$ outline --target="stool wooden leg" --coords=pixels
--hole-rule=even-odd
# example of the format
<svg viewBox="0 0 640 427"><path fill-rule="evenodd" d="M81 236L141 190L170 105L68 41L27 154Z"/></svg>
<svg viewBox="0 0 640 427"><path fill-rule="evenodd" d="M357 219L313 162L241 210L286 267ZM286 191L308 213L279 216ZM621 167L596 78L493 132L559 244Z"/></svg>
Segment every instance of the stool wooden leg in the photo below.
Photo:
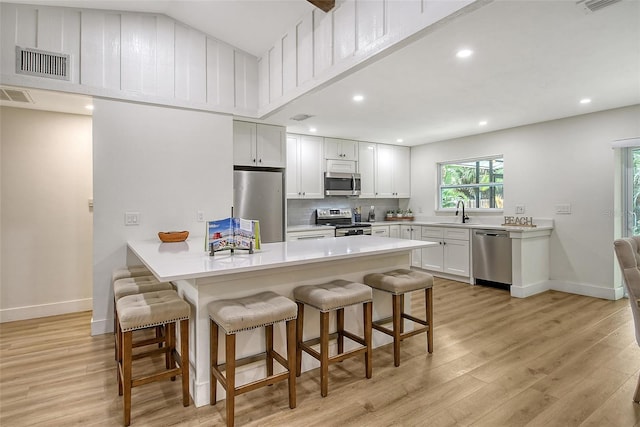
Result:
<svg viewBox="0 0 640 427"><path fill-rule="evenodd" d="M286 321L287 337L287 362L289 373L288 377L289 395L289 405L292 410L297 406L296 398L296 375L294 371L294 366L297 366L296 359L296 350L297 346L296 341L296 322L292 320Z"/></svg>
<svg viewBox="0 0 640 427"><path fill-rule="evenodd" d="M399 327L400 334L404 333L404 320L402 317L402 316L405 312L405 302L404 295L400 295L400 311L401 315L400 322L400 329Z"/></svg>
<svg viewBox="0 0 640 427"><path fill-rule="evenodd" d="M364 338L367 349L365 356L365 362L366 378L372 378L372 302L364 303Z"/></svg>
<svg viewBox="0 0 640 427"><path fill-rule="evenodd" d="M122 354L123 390L124 422L124 426L129 426L131 418L131 400L132 378L132 332L128 331L123 333L121 342L123 355Z"/></svg>
<svg viewBox="0 0 640 427"><path fill-rule="evenodd" d="M274 363L273 356L273 324L264 327L265 331L266 355L266 374L268 377L273 375L273 367Z"/></svg>
<svg viewBox="0 0 640 427"><path fill-rule="evenodd" d="M329 356L328 346L329 340L329 312L320 312L320 352L321 358L320 362L321 366L321 396L326 397L328 393L328 378Z"/></svg>
<svg viewBox="0 0 640 427"><path fill-rule="evenodd" d="M302 349L301 344L303 341L303 330L304 308L304 304L297 301L298 311L298 316L296 322L296 376L301 376L302 353Z"/></svg>
<svg viewBox="0 0 640 427"><path fill-rule="evenodd" d="M235 366L236 362L235 358L236 336L235 334L226 334L226 385L227 383L226 392L226 403L227 425L229 427L233 427L234 423L235 397Z"/></svg>
<svg viewBox="0 0 640 427"><path fill-rule="evenodd" d="M166 369L171 369L175 368L175 361L173 355L173 351L175 348L176 341L176 337L175 322L174 323L166 324L164 333L165 333L166 348L165 357L165 361ZM170 380L175 381L176 377L174 375Z"/></svg>
<svg viewBox="0 0 640 427"><path fill-rule="evenodd" d="M426 319L428 325L427 337L428 349L428 353L433 353L433 299L432 288L426 288L425 293Z"/></svg>
<svg viewBox="0 0 640 427"><path fill-rule="evenodd" d="M123 358L122 347L122 332L120 328L118 322L118 328L116 337L117 345L117 361L118 369L117 373L118 385L118 392L119 396L123 396L123 383L121 374L122 374L121 370L123 366L122 365Z"/></svg>
<svg viewBox="0 0 640 427"><path fill-rule="evenodd" d="M181 352L180 356L181 362L181 374L183 398L183 406L187 407L190 403L189 384L190 378L189 371L190 373L189 350L189 319L185 319L180 321Z"/></svg>
<svg viewBox="0 0 640 427"><path fill-rule="evenodd" d="M336 313L337 323L337 350L338 354L342 354L344 351L344 308L339 308Z"/></svg>
<svg viewBox="0 0 640 427"><path fill-rule="evenodd" d="M218 325L210 319L210 357L211 361L210 365L217 368L218 364ZM215 405L217 400L217 378L214 376L212 368L211 370L210 377L210 405Z"/></svg>
<svg viewBox="0 0 640 427"><path fill-rule="evenodd" d="M404 295L397 295L393 294L392 297L392 302L393 306L392 310L393 324L393 336L394 358L394 366L398 367L400 364L400 346L401 342L400 337L400 325L402 321L401 312L401 305L400 300Z"/></svg>

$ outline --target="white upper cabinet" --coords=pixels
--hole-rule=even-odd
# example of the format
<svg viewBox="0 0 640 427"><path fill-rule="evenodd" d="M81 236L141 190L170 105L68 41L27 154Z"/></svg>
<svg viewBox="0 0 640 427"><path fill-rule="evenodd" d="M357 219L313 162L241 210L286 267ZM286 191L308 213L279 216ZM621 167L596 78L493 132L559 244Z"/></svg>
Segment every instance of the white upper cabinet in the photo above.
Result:
<svg viewBox="0 0 640 427"><path fill-rule="evenodd" d="M287 147L286 186L287 199L320 199L324 198L323 166L323 138L319 137L303 135L287 134L286 143Z"/></svg>
<svg viewBox="0 0 640 427"><path fill-rule="evenodd" d="M345 160L349 160L358 161L358 141L330 138L324 138L325 149L324 154L326 159Z"/></svg>
<svg viewBox="0 0 640 427"><path fill-rule="evenodd" d="M376 197L381 198L410 198L410 147L381 144L377 144L376 163Z"/></svg>
<svg viewBox="0 0 640 427"><path fill-rule="evenodd" d="M361 176L361 198L376 198L376 185L375 181L376 177L376 153L377 144L364 142L359 142L358 147L359 153L358 170Z"/></svg>
<svg viewBox="0 0 640 427"><path fill-rule="evenodd" d="M242 166L273 167L286 167L286 131L284 127L246 122L238 121L234 121L234 129L233 133L234 141L234 164Z"/></svg>

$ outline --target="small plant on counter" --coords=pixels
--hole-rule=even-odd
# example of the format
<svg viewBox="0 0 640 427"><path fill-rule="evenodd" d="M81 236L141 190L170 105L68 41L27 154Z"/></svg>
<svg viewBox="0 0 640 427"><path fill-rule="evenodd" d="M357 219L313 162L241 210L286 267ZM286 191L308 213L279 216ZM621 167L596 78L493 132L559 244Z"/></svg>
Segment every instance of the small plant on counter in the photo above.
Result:
<svg viewBox="0 0 640 427"><path fill-rule="evenodd" d="M389 218L393 217L393 212L392 210L388 210L386 213L386 217L390 217Z"/></svg>

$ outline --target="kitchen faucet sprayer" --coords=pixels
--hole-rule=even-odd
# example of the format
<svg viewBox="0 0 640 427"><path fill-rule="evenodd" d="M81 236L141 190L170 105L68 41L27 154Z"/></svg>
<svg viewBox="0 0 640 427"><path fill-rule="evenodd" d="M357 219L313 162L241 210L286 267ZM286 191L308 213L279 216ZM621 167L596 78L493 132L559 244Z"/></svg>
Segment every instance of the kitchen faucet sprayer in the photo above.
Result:
<svg viewBox="0 0 640 427"><path fill-rule="evenodd" d="M462 221L463 225L467 220L468 222L469 218L465 213L465 207L464 202L461 198L457 203L456 206L456 210L455 215L458 216L460 203L461 205L462 203Z"/></svg>

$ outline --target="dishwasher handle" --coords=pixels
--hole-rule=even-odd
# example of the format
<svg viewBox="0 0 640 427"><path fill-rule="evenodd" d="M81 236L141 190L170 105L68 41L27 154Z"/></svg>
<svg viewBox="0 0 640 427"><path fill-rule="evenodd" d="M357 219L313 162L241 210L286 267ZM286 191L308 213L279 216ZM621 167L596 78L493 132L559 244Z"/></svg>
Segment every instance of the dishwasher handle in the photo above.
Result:
<svg viewBox="0 0 640 427"><path fill-rule="evenodd" d="M474 234L478 236L495 237L508 237L508 233L507 231L497 230L476 230Z"/></svg>

